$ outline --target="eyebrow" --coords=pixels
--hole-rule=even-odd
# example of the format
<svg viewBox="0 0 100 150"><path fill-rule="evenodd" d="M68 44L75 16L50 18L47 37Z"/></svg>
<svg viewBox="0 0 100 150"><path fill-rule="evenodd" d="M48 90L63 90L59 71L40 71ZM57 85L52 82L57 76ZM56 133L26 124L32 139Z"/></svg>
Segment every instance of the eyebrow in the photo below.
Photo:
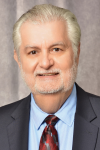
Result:
<svg viewBox="0 0 100 150"><path fill-rule="evenodd" d="M58 42L53 44L49 47L51 47L55 46L60 45L65 47L65 44L62 42Z"/></svg>
<svg viewBox="0 0 100 150"><path fill-rule="evenodd" d="M65 47L66 45L62 42L58 42L56 43L55 43L49 46L49 48L56 46L59 46L57 45ZM25 48L26 51L28 47L29 48L35 48L33 49L37 48L36 49L40 47L32 45L26 45Z"/></svg>

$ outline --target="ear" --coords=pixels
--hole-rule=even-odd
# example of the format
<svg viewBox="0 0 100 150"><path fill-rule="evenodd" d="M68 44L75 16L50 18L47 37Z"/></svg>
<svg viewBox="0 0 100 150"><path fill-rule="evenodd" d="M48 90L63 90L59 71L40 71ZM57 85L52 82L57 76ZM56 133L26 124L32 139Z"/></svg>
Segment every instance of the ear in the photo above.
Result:
<svg viewBox="0 0 100 150"><path fill-rule="evenodd" d="M79 64L79 60L80 52L80 42L79 44L77 54L76 60L77 66Z"/></svg>
<svg viewBox="0 0 100 150"><path fill-rule="evenodd" d="M14 50L14 58L17 63L19 67L19 69L21 65L17 54L16 50Z"/></svg>

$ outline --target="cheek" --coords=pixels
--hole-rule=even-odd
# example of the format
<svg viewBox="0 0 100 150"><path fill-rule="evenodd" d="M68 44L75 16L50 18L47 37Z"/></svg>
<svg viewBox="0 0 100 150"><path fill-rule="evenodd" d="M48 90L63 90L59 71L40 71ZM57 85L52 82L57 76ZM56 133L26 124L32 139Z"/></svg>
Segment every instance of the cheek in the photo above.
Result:
<svg viewBox="0 0 100 150"><path fill-rule="evenodd" d="M24 58L22 61L22 67L25 72L28 73L34 72L36 68L37 64L37 60L35 58L34 60L32 59Z"/></svg>
<svg viewBox="0 0 100 150"><path fill-rule="evenodd" d="M69 56L64 55L66 56L60 57L54 61L56 62L58 68L62 70L60 71L64 71L65 72L70 69L73 65L73 56L67 55Z"/></svg>

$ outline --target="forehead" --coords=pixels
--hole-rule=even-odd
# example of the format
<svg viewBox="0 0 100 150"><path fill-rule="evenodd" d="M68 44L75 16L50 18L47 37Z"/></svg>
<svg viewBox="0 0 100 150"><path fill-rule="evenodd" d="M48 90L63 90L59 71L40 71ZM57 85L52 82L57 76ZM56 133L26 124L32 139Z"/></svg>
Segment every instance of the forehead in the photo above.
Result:
<svg viewBox="0 0 100 150"><path fill-rule="evenodd" d="M65 42L62 40L66 40L64 39L68 40L67 31L67 26L65 22L66 21L57 20L55 21L45 23L35 24L31 22L27 21L28 22L23 23L20 29L20 31L22 43L27 44L40 44L44 42L48 44L52 43L53 42Z"/></svg>

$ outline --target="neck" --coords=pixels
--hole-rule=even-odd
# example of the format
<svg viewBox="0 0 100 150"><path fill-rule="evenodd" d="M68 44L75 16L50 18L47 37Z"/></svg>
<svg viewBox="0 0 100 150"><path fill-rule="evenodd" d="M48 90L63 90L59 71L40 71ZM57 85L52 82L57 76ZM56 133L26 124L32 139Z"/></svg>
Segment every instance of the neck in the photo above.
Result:
<svg viewBox="0 0 100 150"><path fill-rule="evenodd" d="M66 92L60 92L52 94L39 94L35 95L33 94L35 101L39 108L43 111L49 114L53 114L57 112L62 106L66 100L67 100L70 95L72 91L73 87L68 91Z"/></svg>

